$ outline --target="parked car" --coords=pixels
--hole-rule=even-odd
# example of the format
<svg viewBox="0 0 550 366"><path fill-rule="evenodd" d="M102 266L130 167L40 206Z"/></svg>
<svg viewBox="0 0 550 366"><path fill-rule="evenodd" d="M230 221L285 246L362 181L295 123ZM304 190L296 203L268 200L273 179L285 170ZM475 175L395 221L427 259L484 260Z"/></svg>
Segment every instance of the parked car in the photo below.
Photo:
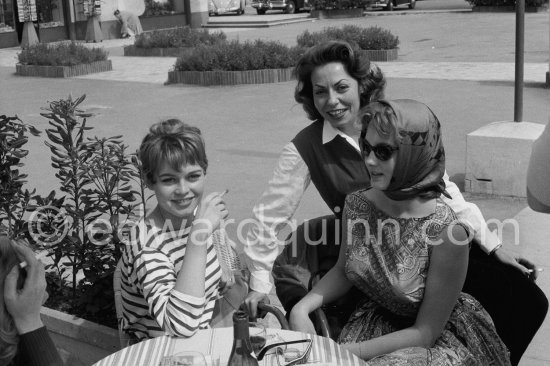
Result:
<svg viewBox="0 0 550 366"><path fill-rule="evenodd" d="M310 10L311 6L308 0L252 0L251 6L256 9L257 14L261 15L265 14L267 10L282 10L288 14L293 14L297 11L302 9L306 10Z"/></svg>
<svg viewBox="0 0 550 366"><path fill-rule="evenodd" d="M414 9L416 1L417 0L371 0L368 5L368 7L375 8L383 8L388 11L392 11L395 7L402 5L408 5L409 9Z"/></svg>
<svg viewBox="0 0 550 366"><path fill-rule="evenodd" d="M223 14L231 12L235 12L239 15L244 14L246 5L244 0L209 0L209 16Z"/></svg>

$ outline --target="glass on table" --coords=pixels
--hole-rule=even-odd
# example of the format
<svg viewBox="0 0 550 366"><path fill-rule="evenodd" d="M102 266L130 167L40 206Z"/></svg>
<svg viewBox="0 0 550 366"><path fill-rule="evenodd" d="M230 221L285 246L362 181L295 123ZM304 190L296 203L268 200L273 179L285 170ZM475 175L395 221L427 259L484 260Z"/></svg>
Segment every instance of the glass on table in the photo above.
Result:
<svg viewBox="0 0 550 366"><path fill-rule="evenodd" d="M163 362L160 366L219 366L219 358L208 355L206 356L200 352L192 351L184 351L175 354L171 356L164 357Z"/></svg>
<svg viewBox="0 0 550 366"><path fill-rule="evenodd" d="M267 340L267 336L266 327L264 323L259 320L255 322L249 322L249 335L253 350L256 356L257 356L260 351L266 344Z"/></svg>

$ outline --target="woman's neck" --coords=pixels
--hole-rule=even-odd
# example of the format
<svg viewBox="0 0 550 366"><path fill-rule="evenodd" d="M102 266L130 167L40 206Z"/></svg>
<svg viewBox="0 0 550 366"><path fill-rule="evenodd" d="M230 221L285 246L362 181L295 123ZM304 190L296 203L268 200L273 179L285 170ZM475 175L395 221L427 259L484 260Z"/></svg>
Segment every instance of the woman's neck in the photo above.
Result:
<svg viewBox="0 0 550 366"><path fill-rule="evenodd" d="M160 230L168 232L173 231L179 231L186 228L192 225L193 217L186 218L176 217L165 212L157 205L155 209L148 215L147 220L150 224Z"/></svg>
<svg viewBox="0 0 550 366"><path fill-rule="evenodd" d="M375 204L377 208L391 217L404 218L419 218L427 216L435 212L436 199L427 199L419 197L403 200L392 200L381 191L374 188L372 188L367 191L367 197Z"/></svg>
<svg viewBox="0 0 550 366"><path fill-rule="evenodd" d="M343 127L338 129L340 131L356 141L357 142L359 138L360 134L360 131L357 130L353 125Z"/></svg>

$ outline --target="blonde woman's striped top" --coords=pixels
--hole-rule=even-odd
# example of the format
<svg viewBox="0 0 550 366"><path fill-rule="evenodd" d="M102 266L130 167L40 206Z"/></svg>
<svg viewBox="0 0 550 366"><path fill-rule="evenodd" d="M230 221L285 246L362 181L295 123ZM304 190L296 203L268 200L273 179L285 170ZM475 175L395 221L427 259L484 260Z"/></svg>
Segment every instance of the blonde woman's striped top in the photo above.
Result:
<svg viewBox="0 0 550 366"><path fill-rule="evenodd" d="M198 329L207 328L211 320L221 277L221 270L211 238L207 242L207 260L205 276L205 297L194 297L174 290L177 275L181 269L190 228L180 231L165 231L151 227L142 220L132 230L129 244L124 247L122 255L123 266L121 276L123 316L123 329L139 339L150 338L163 335L186 337L192 336Z"/></svg>

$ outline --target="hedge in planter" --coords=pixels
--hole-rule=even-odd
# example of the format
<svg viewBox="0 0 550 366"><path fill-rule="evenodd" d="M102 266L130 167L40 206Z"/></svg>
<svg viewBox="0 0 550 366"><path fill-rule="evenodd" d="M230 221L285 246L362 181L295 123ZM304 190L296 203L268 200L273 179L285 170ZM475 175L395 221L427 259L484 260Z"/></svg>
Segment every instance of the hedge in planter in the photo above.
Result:
<svg viewBox="0 0 550 366"><path fill-rule="evenodd" d="M304 51L303 47L289 47L278 42L257 40L253 42L240 43L235 41L208 46L200 46L194 49L186 55L178 58L174 67L174 71L169 72L168 83L185 83L203 85L228 85L279 82L291 80L293 68Z"/></svg>
<svg viewBox="0 0 550 366"><path fill-rule="evenodd" d="M107 60L107 52L100 48L94 48L90 49L74 42L69 43L62 43L51 45L41 43L28 47L18 54L18 58L19 62L16 66L16 74L24 76L65 77L77 76L97 72L110 71L112 68L111 60Z"/></svg>
<svg viewBox="0 0 550 366"><path fill-rule="evenodd" d="M514 11L516 2L515 0L465 0L473 6L474 11L484 8L495 9L493 10L498 11L498 9L502 9L510 11ZM548 0L525 0L525 6L526 10L531 9L544 8L548 8Z"/></svg>
<svg viewBox="0 0 550 366"><path fill-rule="evenodd" d="M356 17L362 17L365 8L369 2L368 0L312 0L312 5L311 18L328 19L332 19Z"/></svg>
<svg viewBox="0 0 550 366"><path fill-rule="evenodd" d="M396 59L399 42L398 37L394 35L389 31L376 26L365 28L353 25L346 25L340 28L336 27L328 27L319 32L312 33L307 30L297 36L297 44L301 47L311 47L320 43L332 40L340 40L345 41L365 52L371 61L390 61Z"/></svg>
<svg viewBox="0 0 550 366"><path fill-rule="evenodd" d="M206 30L193 29L189 27L179 27L170 29L156 30L143 33L137 36L134 45L124 47L124 56L178 56L190 48L196 47L202 45L213 45L226 42L226 35L221 31L210 33Z"/></svg>

